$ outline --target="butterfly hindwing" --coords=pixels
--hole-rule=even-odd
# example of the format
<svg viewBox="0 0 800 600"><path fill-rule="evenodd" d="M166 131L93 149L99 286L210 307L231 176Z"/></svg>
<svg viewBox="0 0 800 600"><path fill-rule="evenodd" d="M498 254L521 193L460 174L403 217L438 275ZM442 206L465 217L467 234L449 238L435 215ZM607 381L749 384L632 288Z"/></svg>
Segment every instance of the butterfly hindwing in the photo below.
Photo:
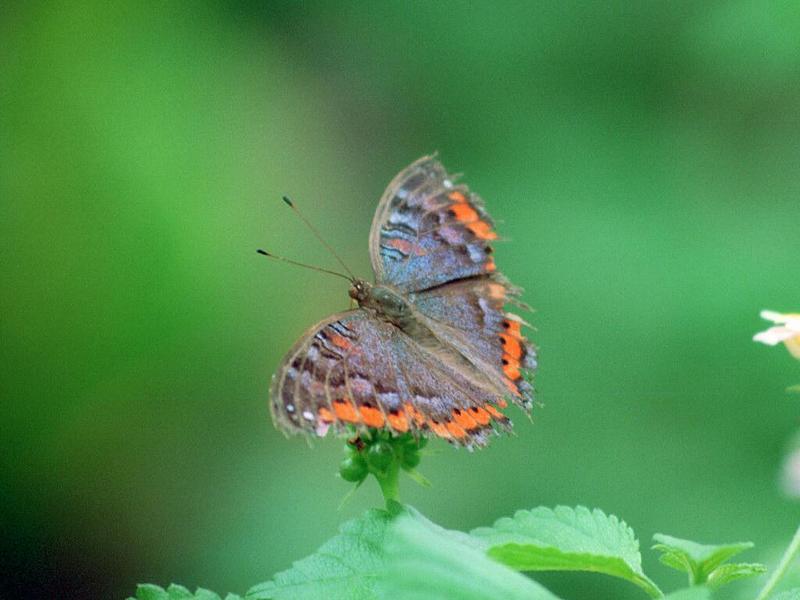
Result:
<svg viewBox="0 0 800 600"><path fill-rule="evenodd" d="M536 350L523 334L524 321L518 316L505 310L506 302L516 302L517 289L498 277L486 278L471 278L446 284L412 295L415 308L422 314L427 324L440 338L445 339L473 364L506 391L513 401L530 413L533 397L533 389L526 377L536 366Z"/></svg>
<svg viewBox="0 0 800 600"><path fill-rule="evenodd" d="M407 292L425 289L456 279L492 273L496 270L490 242L497 238L492 220L485 211L482 200L465 186L455 184L442 165L434 157L424 157L403 170L387 187L378 205L370 233L370 251L377 282L390 284L399 290Z"/></svg>
<svg viewBox="0 0 800 600"><path fill-rule="evenodd" d="M286 431L324 435L330 427L343 432L349 426L357 428L386 428L402 434L407 431L433 434L458 444L469 446L485 444L493 422L505 428L509 421L494 407L500 398L452 365L439 359L436 354L420 346L394 326L377 319L361 309L333 316L314 327L296 343L273 378L271 393L271 408L274 421Z"/></svg>

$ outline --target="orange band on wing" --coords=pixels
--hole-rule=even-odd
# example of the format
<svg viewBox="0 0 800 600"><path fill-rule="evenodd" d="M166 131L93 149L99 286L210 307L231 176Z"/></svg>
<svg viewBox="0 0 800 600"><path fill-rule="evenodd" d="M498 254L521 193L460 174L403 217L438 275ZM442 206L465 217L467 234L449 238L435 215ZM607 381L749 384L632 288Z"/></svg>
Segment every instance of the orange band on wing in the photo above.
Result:
<svg viewBox="0 0 800 600"><path fill-rule="evenodd" d="M482 425L486 425L490 422L491 418L490 414L484 408L478 407L474 407L470 409L472 415L478 424Z"/></svg>
<svg viewBox="0 0 800 600"><path fill-rule="evenodd" d="M522 339L521 328L521 322L511 319L505 319L502 323L504 329L511 335L518 339Z"/></svg>
<svg viewBox="0 0 800 600"><path fill-rule="evenodd" d="M506 333L500 333L499 336L503 347L506 353L510 355L511 357L519 360L522 356L522 347L518 339Z"/></svg>
<svg viewBox="0 0 800 600"><path fill-rule="evenodd" d="M491 414L491 416L497 420L502 421L507 421L507 417L501 413L491 405L487 404L485 407L487 411Z"/></svg>
<svg viewBox="0 0 800 600"><path fill-rule="evenodd" d="M385 420L383 415L380 409L369 406L361 406L360 412L364 422L367 426L377 428L383 427Z"/></svg>
<svg viewBox="0 0 800 600"><path fill-rule="evenodd" d="M328 408L322 407L318 410L319 417L323 422L328 423L332 423L335 419L333 414Z"/></svg>
<svg viewBox="0 0 800 600"><path fill-rule="evenodd" d="M509 355L504 355L503 358L504 363L503 367L503 371L506 376L512 381L517 380L520 376L519 361Z"/></svg>
<svg viewBox="0 0 800 600"><path fill-rule="evenodd" d="M490 225L484 221L476 221L468 225L468 229L477 237L484 240L493 240L498 238L497 234L492 230Z"/></svg>
<svg viewBox="0 0 800 600"><path fill-rule="evenodd" d="M409 429L409 425L408 418L405 412L401 411L392 411L388 414L387 418L392 428L399 432L405 432Z"/></svg>
<svg viewBox="0 0 800 600"><path fill-rule="evenodd" d="M462 192L455 190L457 191L453 191L448 194L448 198L456 202L466 202L466 198L464 194Z"/></svg>
<svg viewBox="0 0 800 600"><path fill-rule="evenodd" d="M468 203L457 203L450 206L450 211L455 217L455 218L464 223L470 223L478 220L478 214Z"/></svg>
<svg viewBox="0 0 800 600"><path fill-rule="evenodd" d="M479 427L479 425L475 418L472 417L468 412L457 409L453 410L453 417L456 423L465 429L470 430Z"/></svg>
<svg viewBox="0 0 800 600"><path fill-rule="evenodd" d="M407 402L404 406L408 415L410 416L418 427L422 426L425 422L425 416L413 406L413 404Z"/></svg>
<svg viewBox="0 0 800 600"><path fill-rule="evenodd" d="M446 426L448 431L454 438L459 439L467 436L467 433L464 428L452 421L447 421Z"/></svg>
<svg viewBox="0 0 800 600"><path fill-rule="evenodd" d="M361 422L361 418L356 409L349 401L343 400L337 400L333 402L333 408L337 418L344 421L355 423Z"/></svg>
<svg viewBox="0 0 800 600"><path fill-rule="evenodd" d="M439 423L432 421L427 421L430 428L437 436L445 438L450 438L451 436L445 424Z"/></svg>

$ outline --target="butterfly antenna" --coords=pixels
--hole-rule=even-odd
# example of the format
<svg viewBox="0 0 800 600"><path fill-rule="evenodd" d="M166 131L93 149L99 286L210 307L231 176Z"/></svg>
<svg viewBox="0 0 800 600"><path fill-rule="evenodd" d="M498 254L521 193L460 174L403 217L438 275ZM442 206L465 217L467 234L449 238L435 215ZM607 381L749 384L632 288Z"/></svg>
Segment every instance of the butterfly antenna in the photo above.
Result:
<svg viewBox="0 0 800 600"><path fill-rule="evenodd" d="M258 249L257 253L273 259L285 262L297 266L333 275L343 278L351 282L355 281L355 277L350 277L341 273L315 266L303 263L272 254L262 249Z"/></svg>
<svg viewBox="0 0 800 600"><path fill-rule="evenodd" d="M343 268L350 276L350 280L355 280L356 278L341 258L331 246L327 243L314 225L307 219L287 196L283 196L282 199L295 213L305 224L312 232L315 236L326 248L330 252Z"/></svg>

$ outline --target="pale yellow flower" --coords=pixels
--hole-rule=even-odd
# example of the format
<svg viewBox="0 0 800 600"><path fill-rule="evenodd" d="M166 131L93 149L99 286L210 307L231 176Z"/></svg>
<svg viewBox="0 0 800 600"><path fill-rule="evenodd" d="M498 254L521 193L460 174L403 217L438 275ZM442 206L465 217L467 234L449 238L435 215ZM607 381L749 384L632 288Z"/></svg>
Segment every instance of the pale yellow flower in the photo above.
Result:
<svg viewBox="0 0 800 600"><path fill-rule="evenodd" d="M789 351L795 358L800 359L800 314L784 314L765 310L760 313L761 317L772 322L776 325L764 331L757 333L752 340L775 346L782 341Z"/></svg>

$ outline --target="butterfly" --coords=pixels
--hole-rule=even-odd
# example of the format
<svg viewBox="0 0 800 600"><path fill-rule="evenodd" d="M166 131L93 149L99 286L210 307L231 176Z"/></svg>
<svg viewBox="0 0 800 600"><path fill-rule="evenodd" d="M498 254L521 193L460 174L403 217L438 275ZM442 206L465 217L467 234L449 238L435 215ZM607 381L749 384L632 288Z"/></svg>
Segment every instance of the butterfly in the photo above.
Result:
<svg viewBox="0 0 800 600"><path fill-rule="evenodd" d="M530 414L533 401L531 375L536 366L536 350L523 334L524 320L505 310L506 303L527 308L518 298L521 292L496 270L491 243L499 239L481 198L456 181L435 157L425 156L407 167L391 181L378 204L368 240L375 283L353 278L349 294L358 307L323 319L307 331L292 347L273 376L270 391L270 408L274 424L286 432L325 436L331 427L340 434L374 427L401 434L432 435L469 448L485 446L491 433L511 429L510 420L501 411L511 401Z"/></svg>

